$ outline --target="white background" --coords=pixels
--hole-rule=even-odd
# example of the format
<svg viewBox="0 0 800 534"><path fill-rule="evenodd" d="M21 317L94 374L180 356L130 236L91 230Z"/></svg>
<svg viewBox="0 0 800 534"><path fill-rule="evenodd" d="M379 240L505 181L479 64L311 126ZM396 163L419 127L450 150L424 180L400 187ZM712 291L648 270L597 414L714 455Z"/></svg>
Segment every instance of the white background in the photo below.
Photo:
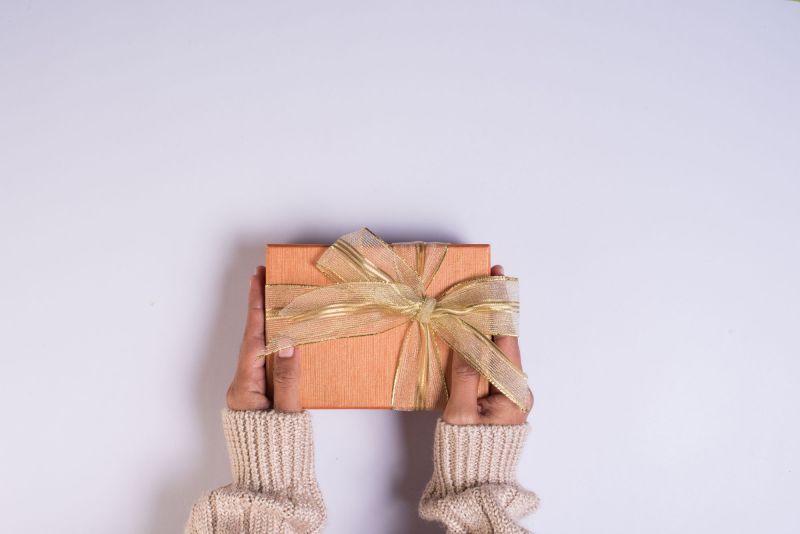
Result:
<svg viewBox="0 0 800 534"><path fill-rule="evenodd" d="M4 533L172 533L181 531L193 498L230 480L219 415L241 335L248 279L267 242L327 242L364 225L393 241L418 239L492 243L495 260L522 279L522 349L537 400L519 480L542 497L541 509L523 523L539 533L800 532L800 391L800 254L798 250L800 183L800 4L784 0L672 2L1 2L0 7L0 325L2 329L0 483ZM417 500L430 472L433 415L334 410L314 413L318 474L329 510L329 533L437 532L416 519Z"/></svg>

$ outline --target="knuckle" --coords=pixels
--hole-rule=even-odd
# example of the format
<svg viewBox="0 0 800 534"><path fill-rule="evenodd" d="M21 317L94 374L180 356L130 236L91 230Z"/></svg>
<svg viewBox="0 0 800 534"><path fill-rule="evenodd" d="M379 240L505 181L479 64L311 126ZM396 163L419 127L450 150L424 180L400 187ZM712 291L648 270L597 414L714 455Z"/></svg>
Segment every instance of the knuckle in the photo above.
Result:
<svg viewBox="0 0 800 534"><path fill-rule="evenodd" d="M284 385L289 385L293 384L297 382L299 378L299 374L297 370L293 368L285 367L275 367L274 373L273 380L275 384Z"/></svg>
<svg viewBox="0 0 800 534"><path fill-rule="evenodd" d="M459 364L453 368L455 378L461 380L467 381L472 380L478 375L478 372L471 366L467 364Z"/></svg>
<svg viewBox="0 0 800 534"><path fill-rule="evenodd" d="M490 415L490 417L492 424L505 425L515 425L524 423L526 419L525 413L520 410L515 406L511 405L497 410Z"/></svg>

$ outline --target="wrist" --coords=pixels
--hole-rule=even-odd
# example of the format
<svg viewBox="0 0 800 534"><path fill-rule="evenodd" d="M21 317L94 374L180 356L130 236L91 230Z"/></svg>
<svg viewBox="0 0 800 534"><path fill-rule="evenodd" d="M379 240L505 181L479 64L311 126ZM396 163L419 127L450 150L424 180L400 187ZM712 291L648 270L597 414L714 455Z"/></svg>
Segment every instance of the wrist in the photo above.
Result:
<svg viewBox="0 0 800 534"><path fill-rule="evenodd" d="M527 424L502 425L456 425L440 420L437 424L434 443L434 483L442 493L458 493L468 488L487 483L507 483L516 481L516 468L529 428Z"/></svg>
<svg viewBox="0 0 800 534"><path fill-rule="evenodd" d="M315 483L311 419L309 412L284 413L271 410L238 410L227 409L222 412L224 429L229 451L232 475L236 485L255 491L279 490Z"/></svg>

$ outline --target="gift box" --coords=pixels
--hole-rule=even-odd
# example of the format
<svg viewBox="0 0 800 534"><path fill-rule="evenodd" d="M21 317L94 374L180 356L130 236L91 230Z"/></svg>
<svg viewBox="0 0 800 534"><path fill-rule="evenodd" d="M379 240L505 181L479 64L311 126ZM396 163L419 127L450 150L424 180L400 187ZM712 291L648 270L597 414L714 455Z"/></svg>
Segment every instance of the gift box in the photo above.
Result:
<svg viewBox="0 0 800 534"><path fill-rule="evenodd" d="M517 370L491 341L491 334L516 335L516 278L490 275L490 246L486 244L453 244L414 242L388 244L366 228L344 236L332 244L269 244L266 248L266 288L267 346L265 350L269 395L272 391L274 352L285 346L297 346L301 365L301 401L304 408L352 408L422 410L441 408L446 404L452 347L456 347L482 375L477 396L488 394L489 378L502 392L522 398L527 386Z"/></svg>

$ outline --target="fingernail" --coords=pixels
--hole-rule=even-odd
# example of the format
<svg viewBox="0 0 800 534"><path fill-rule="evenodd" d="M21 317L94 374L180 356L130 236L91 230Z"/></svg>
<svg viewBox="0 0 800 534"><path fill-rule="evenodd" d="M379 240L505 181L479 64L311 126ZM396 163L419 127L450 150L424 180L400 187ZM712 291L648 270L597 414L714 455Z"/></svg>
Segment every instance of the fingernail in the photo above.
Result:
<svg viewBox="0 0 800 534"><path fill-rule="evenodd" d="M286 347L278 351L278 356L282 358L288 358L293 356L294 352L294 347L290 346L291 347Z"/></svg>

